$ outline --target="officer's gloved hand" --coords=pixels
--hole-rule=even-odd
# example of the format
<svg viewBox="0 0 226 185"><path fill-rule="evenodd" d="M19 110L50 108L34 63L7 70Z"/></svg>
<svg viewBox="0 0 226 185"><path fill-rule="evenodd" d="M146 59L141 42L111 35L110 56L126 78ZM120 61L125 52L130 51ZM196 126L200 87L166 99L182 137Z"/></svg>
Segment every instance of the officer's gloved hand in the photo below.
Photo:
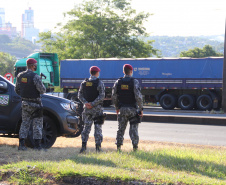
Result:
<svg viewBox="0 0 226 185"><path fill-rule="evenodd" d="M86 103L85 106L87 109L92 109L94 107L90 104L92 103Z"/></svg>

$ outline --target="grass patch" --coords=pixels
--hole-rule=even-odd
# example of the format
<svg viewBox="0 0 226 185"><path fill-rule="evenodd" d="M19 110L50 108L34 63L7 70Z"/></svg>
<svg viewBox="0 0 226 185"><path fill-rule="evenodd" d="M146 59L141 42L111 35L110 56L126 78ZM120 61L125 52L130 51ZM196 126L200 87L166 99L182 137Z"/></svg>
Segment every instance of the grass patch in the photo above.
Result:
<svg viewBox="0 0 226 185"><path fill-rule="evenodd" d="M2 174L0 177L12 183L25 184L42 184L54 182L59 182L66 177L94 177L97 179L110 179L113 181L118 179L124 182L138 181L144 183L153 182L151 183L180 184L226 184L226 147L213 147L193 145L185 145L181 144L141 141L138 152L132 152L131 142L127 139L123 146L123 152L120 153L116 152L116 147L114 143L114 139L106 138L103 143L103 147L104 152L99 154L95 154L94 139L90 138L88 145L88 153L84 155L78 154L81 142L79 137L75 139L69 138L58 138L56 143L53 148L49 149L48 152L37 152L30 150L23 152L18 152L13 143L9 146L0 143L0 147L3 158L7 162L0 166L4 173L10 172L13 174L6 178Z"/></svg>

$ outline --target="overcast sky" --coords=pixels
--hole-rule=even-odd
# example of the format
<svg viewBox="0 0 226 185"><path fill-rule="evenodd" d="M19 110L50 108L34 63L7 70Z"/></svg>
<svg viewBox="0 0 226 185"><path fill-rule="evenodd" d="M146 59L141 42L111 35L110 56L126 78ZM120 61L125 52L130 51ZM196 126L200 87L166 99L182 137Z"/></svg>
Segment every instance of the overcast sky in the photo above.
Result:
<svg viewBox="0 0 226 185"><path fill-rule="evenodd" d="M225 30L226 4L226 0L132 0L132 7L138 11L136 12L144 11L153 14L145 25L148 32L152 35L184 36L213 35L224 34ZM78 4L81 0L10 0L0 0L0 8L5 8L6 22L10 21L20 32L21 28L21 16L28 7L31 7L34 11L35 27L40 29L40 31L47 29L52 30L58 22L64 21L63 16L63 12L67 12L73 8L75 4Z"/></svg>

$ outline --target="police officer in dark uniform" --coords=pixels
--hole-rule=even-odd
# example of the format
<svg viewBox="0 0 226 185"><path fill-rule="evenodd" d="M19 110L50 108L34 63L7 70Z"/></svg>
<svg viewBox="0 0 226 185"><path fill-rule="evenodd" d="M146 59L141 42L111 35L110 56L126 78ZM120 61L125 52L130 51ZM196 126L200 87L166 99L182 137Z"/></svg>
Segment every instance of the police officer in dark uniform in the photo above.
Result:
<svg viewBox="0 0 226 185"><path fill-rule="evenodd" d="M78 97L80 101L84 104L84 110L82 114L82 116L84 124L84 128L81 134L82 142L82 147L80 151L80 153L84 153L86 150L87 143L91 129L92 124L94 121L95 129L94 134L96 146L96 151L99 152L101 151L101 144L103 139L102 130L102 126L104 122L103 116L104 117L102 106L105 96L105 88L103 83L99 78L100 69L96 66L92 66L90 69L90 73L91 75L89 79L85 79L81 84L78 94Z"/></svg>
<svg viewBox="0 0 226 185"><path fill-rule="evenodd" d="M116 142L118 152L119 151L121 151L121 145L123 145L124 135L125 131L128 121L130 122L130 127L129 134L132 141L133 146L133 150L136 151L138 148L139 139L138 130L138 126L140 122L140 120L143 115L143 104L142 95L140 91L139 81L133 78L132 79L133 72L133 68L130 64L125 64L123 67L124 77L120 78L116 81L112 90L112 99L115 106L118 117L118 128ZM118 115L118 114L120 111L120 115Z"/></svg>
<svg viewBox="0 0 226 185"><path fill-rule="evenodd" d="M34 58L30 58L26 60L27 66L27 70L18 74L15 89L16 93L21 96L22 100L22 122L19 133L19 145L18 150L27 150L27 149L25 145L25 140L27 137L29 130L31 124L33 123L33 137L35 144L34 149L40 150L42 149L41 144L42 135L43 123L43 115L41 99L40 94L46 93L46 89L41 80L40 76L33 72L37 70L37 62Z"/></svg>

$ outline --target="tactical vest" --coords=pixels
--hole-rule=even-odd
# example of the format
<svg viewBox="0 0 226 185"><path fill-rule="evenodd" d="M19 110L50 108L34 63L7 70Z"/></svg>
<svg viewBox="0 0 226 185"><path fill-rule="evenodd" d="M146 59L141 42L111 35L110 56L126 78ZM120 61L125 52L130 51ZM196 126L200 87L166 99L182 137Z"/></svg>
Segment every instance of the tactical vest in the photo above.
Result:
<svg viewBox="0 0 226 185"><path fill-rule="evenodd" d="M20 85L20 96L23 98L31 98L33 99L40 98L40 93L37 89L34 83L34 82L33 78L34 80L35 75L37 75L37 74L31 71L25 71L27 72L22 72L21 76L20 74L18 81L19 79Z"/></svg>
<svg viewBox="0 0 226 185"><path fill-rule="evenodd" d="M99 79L94 80L84 79L86 80L82 83L83 89L84 94L83 94L85 99L86 99L87 102L92 102L99 96L99 92L97 88L99 83Z"/></svg>
<svg viewBox="0 0 226 185"><path fill-rule="evenodd" d="M119 102L119 106L122 107L136 107L136 101L134 91L134 78L130 78L126 77L127 78L120 78L118 81L117 90L116 94L117 92Z"/></svg>

